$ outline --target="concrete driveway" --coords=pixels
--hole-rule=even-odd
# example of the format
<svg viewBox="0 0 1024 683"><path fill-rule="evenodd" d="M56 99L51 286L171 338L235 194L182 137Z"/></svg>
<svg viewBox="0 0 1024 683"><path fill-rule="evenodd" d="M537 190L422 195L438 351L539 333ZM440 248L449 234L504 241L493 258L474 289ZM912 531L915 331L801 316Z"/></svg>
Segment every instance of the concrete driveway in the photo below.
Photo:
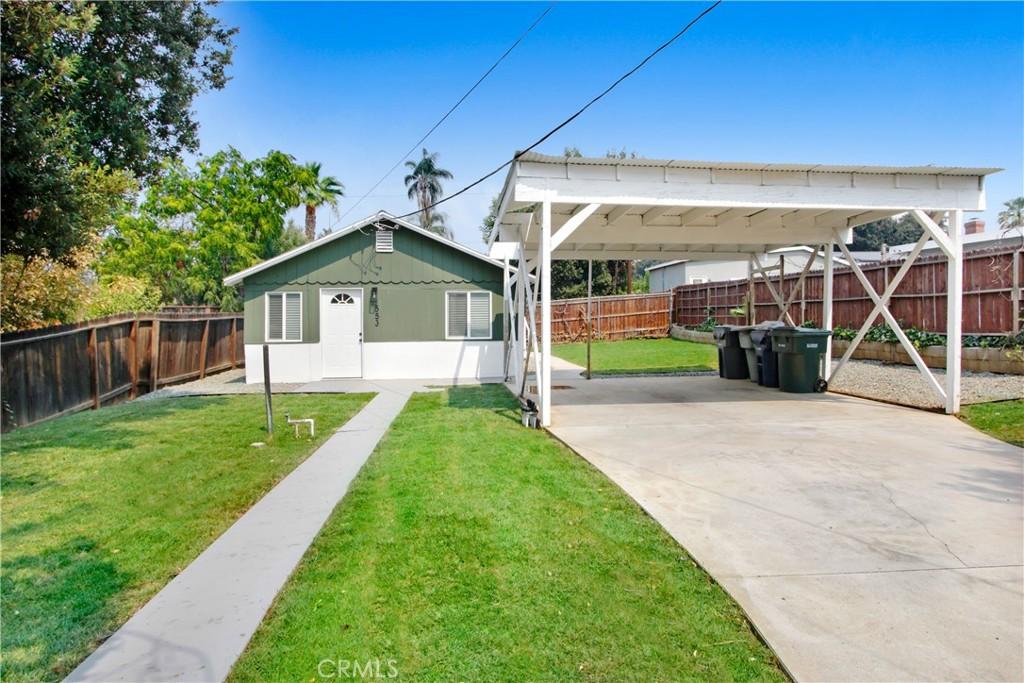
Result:
<svg viewBox="0 0 1024 683"><path fill-rule="evenodd" d="M1016 681L1024 678L1024 608L1022 450L984 436L951 417L836 395L792 395L715 377L581 380L568 371L557 376L552 431L632 496L732 594L796 680L994 680Z"/></svg>

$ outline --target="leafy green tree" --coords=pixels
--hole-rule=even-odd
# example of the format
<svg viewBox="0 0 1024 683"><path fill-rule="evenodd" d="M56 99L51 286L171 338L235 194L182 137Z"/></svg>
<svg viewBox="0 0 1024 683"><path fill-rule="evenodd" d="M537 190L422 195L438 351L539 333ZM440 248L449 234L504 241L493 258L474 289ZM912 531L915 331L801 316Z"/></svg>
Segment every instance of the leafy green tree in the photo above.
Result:
<svg viewBox="0 0 1024 683"><path fill-rule="evenodd" d="M1017 197L1004 203L1004 210L999 212L998 217L999 227L1003 232L1007 232L1024 228L1024 197Z"/></svg>
<svg viewBox="0 0 1024 683"><path fill-rule="evenodd" d="M231 55L230 38L235 29L224 29L206 10L207 5L189 0L181 2L33 2L13 0L4 3L0 34L2 61L2 107L0 111L0 155L3 159L0 207L0 247L4 254L67 264L101 231L109 226L133 191L132 174L153 173L163 158L197 148L196 125L191 116L192 97L206 89L223 87Z"/></svg>
<svg viewBox="0 0 1024 683"><path fill-rule="evenodd" d="M887 218L855 228L853 241L850 250L855 251L880 251L883 244L890 246L915 242L920 238L923 230L911 215L905 214L897 218Z"/></svg>
<svg viewBox="0 0 1024 683"><path fill-rule="evenodd" d="M68 101L75 115L80 159L94 159L97 164L128 170L140 177L158 173L165 158L178 159L183 151L198 150L198 126L191 107L195 96L205 91L222 89L228 81L226 70L232 59L234 29L225 26L207 10L215 3L180 0L173 2L145 0L130 2L100 2L93 5L97 21L85 40L76 46L78 84Z"/></svg>
<svg viewBox="0 0 1024 683"><path fill-rule="evenodd" d="M5 255L16 255L29 262L36 258L68 264L120 208L133 183L126 174L81 163L75 156L76 130L74 113L65 106L79 86L77 51L97 22L93 6L71 3L16 2L4 3L0 31L0 51L2 55L2 105L0 112L0 154L2 158L0 192L0 247Z"/></svg>
<svg viewBox="0 0 1024 683"><path fill-rule="evenodd" d="M434 213L430 207L444 195L442 180L453 180L453 174L449 171L438 166L439 153L429 153L425 147L422 151L422 158L418 161L408 161L404 164L411 171L404 179L409 199L415 199L420 209L420 225L425 229L447 236L448 232L443 219L438 223L434 217Z"/></svg>
<svg viewBox="0 0 1024 683"><path fill-rule="evenodd" d="M201 160L193 172L179 163L169 164L158 181L150 188L138 211L123 217L105 243L100 272L105 275L120 274L143 278L159 288L165 301L178 303L218 305L228 311L239 307L236 290L223 285L223 277L278 254L291 240L285 230L285 214L290 208L300 206L306 173L290 156L276 150L259 159L247 160L233 147Z"/></svg>
<svg viewBox="0 0 1024 683"><path fill-rule="evenodd" d="M140 278L121 275L113 275L94 284L85 295L80 315L84 319L89 319L122 313L156 311L161 305L161 292L148 282Z"/></svg>
<svg viewBox="0 0 1024 683"><path fill-rule="evenodd" d="M327 205L336 209L339 197L344 196L344 185L333 176L320 176L321 164L317 162L305 164L304 169L307 176L304 183L302 200L305 207L305 241L313 241L316 237L316 211L319 206Z"/></svg>

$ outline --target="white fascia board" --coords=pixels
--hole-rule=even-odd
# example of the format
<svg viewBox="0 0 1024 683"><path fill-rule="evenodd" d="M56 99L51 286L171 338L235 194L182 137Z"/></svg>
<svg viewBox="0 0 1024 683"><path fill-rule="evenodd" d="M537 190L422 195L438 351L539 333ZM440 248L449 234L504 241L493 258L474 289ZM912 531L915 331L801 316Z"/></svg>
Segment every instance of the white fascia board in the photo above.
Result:
<svg viewBox="0 0 1024 683"><path fill-rule="evenodd" d="M361 228L381 220L387 220L402 228L407 229L481 260L498 268L502 268L503 264L481 253L394 216L384 211L381 211L346 227L339 231L326 235L241 271L225 277L223 281L226 286L230 286L241 283L245 278L279 264L345 236Z"/></svg>
<svg viewBox="0 0 1024 683"><path fill-rule="evenodd" d="M918 208L932 210L984 210L985 196L980 184L972 189L782 185L766 186L726 183L643 182L604 180L519 177L516 182L515 195L517 201L550 201L558 203L588 204L592 203L629 205L732 208L747 207L755 209L874 210L883 210L895 213Z"/></svg>

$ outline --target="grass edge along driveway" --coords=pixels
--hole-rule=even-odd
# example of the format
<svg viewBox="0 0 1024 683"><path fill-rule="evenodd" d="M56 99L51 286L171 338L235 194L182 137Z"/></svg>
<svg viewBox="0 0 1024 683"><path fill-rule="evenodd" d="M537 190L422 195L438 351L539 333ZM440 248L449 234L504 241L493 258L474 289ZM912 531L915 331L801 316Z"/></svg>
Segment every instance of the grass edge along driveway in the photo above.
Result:
<svg viewBox="0 0 1024 683"><path fill-rule="evenodd" d="M965 405L961 409L960 418L969 425L993 437L1016 446L1024 448L1024 399Z"/></svg>
<svg viewBox="0 0 1024 683"><path fill-rule="evenodd" d="M654 339L634 339L618 341L596 341L592 343L592 367L594 376L609 376L629 374L669 374L717 371L717 346L665 337ZM586 343L553 344L552 353L561 359L586 367Z"/></svg>
<svg viewBox="0 0 1024 683"><path fill-rule="evenodd" d="M3 553L0 598L3 620L2 673L4 680L59 680L207 547L220 534L370 400L372 395L275 395L275 440L263 449L249 444L266 440L262 395L250 395L142 400L67 416L3 435L2 491ZM316 419L317 437L296 439L284 419L285 412Z"/></svg>
<svg viewBox="0 0 1024 683"><path fill-rule="evenodd" d="M544 432L519 426L514 398L503 387L491 385L415 395L393 424L285 586L229 678L235 681L316 680L358 670L437 680L561 680L565 679L642 680L783 680L772 652L756 638L740 609L639 506L590 465Z"/></svg>

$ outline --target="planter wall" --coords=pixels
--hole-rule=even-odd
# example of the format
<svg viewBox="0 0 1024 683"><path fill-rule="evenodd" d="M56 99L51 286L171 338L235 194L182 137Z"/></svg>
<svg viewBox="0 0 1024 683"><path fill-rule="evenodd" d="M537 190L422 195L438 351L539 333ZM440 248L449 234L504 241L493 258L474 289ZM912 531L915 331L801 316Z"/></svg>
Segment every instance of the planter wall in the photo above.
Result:
<svg viewBox="0 0 1024 683"><path fill-rule="evenodd" d="M962 353L962 368L966 371L1024 375L1024 360L1012 357L1007 350L991 348L963 348ZM859 359L913 365L913 361L899 343L862 342L854 352L852 358ZM946 368L946 346L929 346L918 350L926 365L933 368ZM841 357L850 345L847 340L833 340L833 357Z"/></svg>
<svg viewBox="0 0 1024 683"><path fill-rule="evenodd" d="M670 328L670 336L675 339L684 340L702 343L715 344L713 333L690 330L678 325L673 324Z"/></svg>

